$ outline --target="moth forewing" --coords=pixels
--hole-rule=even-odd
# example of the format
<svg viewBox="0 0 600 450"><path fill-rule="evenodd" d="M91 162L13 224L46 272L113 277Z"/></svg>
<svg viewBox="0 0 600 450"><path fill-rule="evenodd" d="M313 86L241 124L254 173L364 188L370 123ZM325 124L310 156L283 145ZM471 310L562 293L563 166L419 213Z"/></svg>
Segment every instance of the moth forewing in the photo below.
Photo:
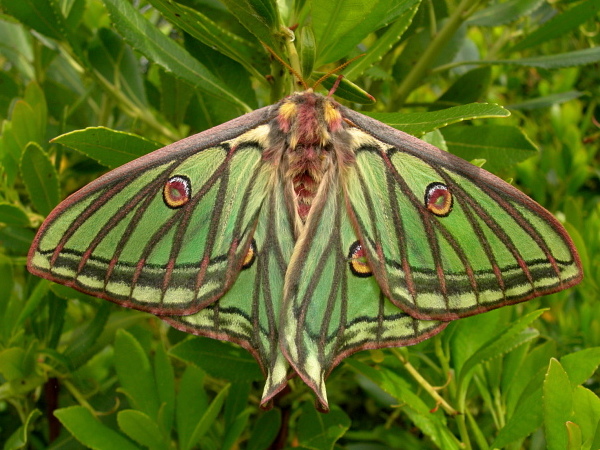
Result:
<svg viewBox="0 0 600 450"><path fill-rule="evenodd" d="M414 344L443 330L446 321L564 289L582 280L581 263L571 239L555 217L515 188L487 172L419 140L351 110L309 89L269 106L170 145L104 175L59 204L40 228L29 251L28 266L31 273L122 305L154 313L183 331L239 343L255 356L267 379L262 401L267 404L286 385L289 365L314 391L323 410L328 408L324 379L343 358L359 350Z"/></svg>

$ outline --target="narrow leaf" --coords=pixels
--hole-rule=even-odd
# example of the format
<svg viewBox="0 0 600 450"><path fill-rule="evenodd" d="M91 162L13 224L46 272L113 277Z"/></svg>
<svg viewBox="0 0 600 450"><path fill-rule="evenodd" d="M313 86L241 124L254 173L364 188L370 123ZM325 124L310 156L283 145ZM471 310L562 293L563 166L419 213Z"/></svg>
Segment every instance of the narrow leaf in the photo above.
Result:
<svg viewBox="0 0 600 450"><path fill-rule="evenodd" d="M332 0L312 3L312 14L313 24L317 46L317 67L337 60L346 56L369 34L393 22L415 5L419 0L381 0L377 1L367 0L355 0L350 7L344 0Z"/></svg>
<svg viewBox="0 0 600 450"><path fill-rule="evenodd" d="M65 145L86 155L104 165L110 168L115 168L146 154L161 147L161 144L133 134L114 130L103 127L90 127L83 130L79 130L64 134L57 137L52 140L53 143L59 143Z"/></svg>
<svg viewBox="0 0 600 450"><path fill-rule="evenodd" d="M228 343L200 337L194 337L185 340L171 348L169 354L177 358L194 364L202 368L209 374L218 378L223 378L232 381L252 381L264 379L261 371L254 358L245 351Z"/></svg>
<svg viewBox="0 0 600 450"><path fill-rule="evenodd" d="M157 387L158 396L161 407L161 417L164 430L171 430L174 418L175 398L175 380L174 369L163 345L159 344L156 349L154 360L154 370Z"/></svg>
<svg viewBox="0 0 600 450"><path fill-rule="evenodd" d="M399 40L412 22L420 4L421 3L417 3L406 11L379 36L368 50L365 56L354 62L345 70L345 74L349 79L354 79L363 74L367 69L375 67L375 64L382 59L384 55L388 53Z"/></svg>
<svg viewBox="0 0 600 450"><path fill-rule="evenodd" d="M30 222L29 218L25 212L20 208L14 205L7 203L0 203L0 222L5 224L20 227L26 227L30 226Z"/></svg>
<svg viewBox="0 0 600 450"><path fill-rule="evenodd" d="M593 376L600 365L600 347L592 347L568 354L561 358L560 363L568 374L573 387L583 383Z"/></svg>
<svg viewBox="0 0 600 450"><path fill-rule="evenodd" d="M497 104L477 103L473 103L436 111L415 113L372 113L368 112L362 113L385 123L404 132L418 136L423 134L448 125L470 119L490 117L507 117L511 113Z"/></svg>
<svg viewBox="0 0 600 450"><path fill-rule="evenodd" d="M124 450L140 450L133 443L112 429L104 425L94 417L88 409L81 406L66 407L55 411L54 414L73 436L82 444L95 450L117 449Z"/></svg>
<svg viewBox="0 0 600 450"><path fill-rule="evenodd" d="M563 368L557 360L553 358L550 363L543 386L543 394L544 420L546 441L548 450L561 450L567 448L568 438L566 426L566 422L571 419L573 403L571 383L567 374Z"/></svg>
<svg viewBox="0 0 600 450"><path fill-rule="evenodd" d="M143 412L135 410L123 410L118 413L117 417L117 421L121 430L129 437L138 443L147 447L152 450L168 449L169 445L165 440L161 433L158 425Z"/></svg>
<svg viewBox="0 0 600 450"><path fill-rule="evenodd" d="M267 43L271 48L275 48L276 41L273 38L278 34L280 25L279 11L275 0L223 0L223 2L237 19L260 41Z"/></svg>
<svg viewBox="0 0 600 450"><path fill-rule="evenodd" d="M497 60L488 60L481 63L487 64L502 64L549 69L553 69L578 66L596 63L600 60L600 47L593 47L591 48L550 55L525 58Z"/></svg>
<svg viewBox="0 0 600 450"><path fill-rule="evenodd" d="M202 370L193 365L189 365L184 372L179 384L179 388L176 405L177 430L180 443L180 447L184 450L191 448L189 444L192 434L196 425L200 420L208 406L207 396L203 386L205 374Z"/></svg>
<svg viewBox="0 0 600 450"><path fill-rule="evenodd" d="M578 450L582 449L582 439L581 430L579 426L575 423L568 420L565 425L567 429L568 441L567 450Z"/></svg>
<svg viewBox="0 0 600 450"><path fill-rule="evenodd" d="M526 35L526 37L511 48L510 51L518 51L535 46L552 39L559 38L566 35L570 31L578 27L588 21L600 10L600 2L597 0L587 0L576 5L564 12L543 23L540 27L531 33Z"/></svg>
<svg viewBox="0 0 600 450"><path fill-rule="evenodd" d="M443 130L443 134L450 152L468 161L475 159L486 159L485 168L495 173L513 167L516 163L526 160L537 153L537 149L518 127L510 126L484 125L475 127L471 126L451 127Z"/></svg>
<svg viewBox="0 0 600 450"><path fill-rule="evenodd" d="M30 427L35 421L38 417L42 416L42 412L38 409L33 409L29 414L24 424L17 429L7 440L4 444L3 450L18 450L28 448L28 444L30 432Z"/></svg>
<svg viewBox="0 0 600 450"><path fill-rule="evenodd" d="M517 405L514 412L509 418L504 427L500 429L495 439L490 446L492 448L504 448L509 444L517 440L523 439L531 434L543 424L544 415L542 405L542 389L540 388L526 396L522 396L521 401Z"/></svg>
<svg viewBox="0 0 600 450"><path fill-rule="evenodd" d="M192 448L196 446L214 423L222 407L229 390L229 385L226 385L213 400L205 411L200 420L196 425L190 437L189 444Z"/></svg>
<svg viewBox="0 0 600 450"><path fill-rule="evenodd" d="M148 357L137 340L129 333L122 329L117 332L115 342L115 352L114 356L116 372L122 387L136 408L145 413L152 419L156 419L159 407L159 403L154 375L149 362Z"/></svg>
<svg viewBox="0 0 600 450"><path fill-rule="evenodd" d="M512 110L514 109L519 110L531 110L535 109L546 108L556 104L560 104L587 95L583 92L577 91L570 91L547 95L542 97L539 97L512 104L506 106L507 109Z"/></svg>
<svg viewBox="0 0 600 450"><path fill-rule="evenodd" d="M485 26L491 27L501 25L512 22L532 12L542 4L545 0L510 0L500 3L495 3L491 6L475 13L468 21L468 25Z"/></svg>
<svg viewBox="0 0 600 450"><path fill-rule="evenodd" d="M56 14L56 9L52 7L52 0L25 1L3 0L0 3L5 13L14 17L30 28L42 34L61 41L65 24L62 15Z"/></svg>
<svg viewBox="0 0 600 450"><path fill-rule="evenodd" d="M164 35L135 9L129 2L118 0L104 0L105 4L118 31L132 46L150 60L170 71L188 82L191 86L245 110L251 111L247 105L230 93L228 89L197 60L192 57L185 49Z"/></svg>
<svg viewBox="0 0 600 450"><path fill-rule="evenodd" d="M24 183L32 203L37 211L44 215L48 215L51 211L58 203L60 198L58 178L56 170L46 153L42 150L40 146L34 143L30 143L25 149L21 161L20 168Z"/></svg>
<svg viewBox="0 0 600 450"><path fill-rule="evenodd" d="M269 448L275 439L281 427L281 413L278 409L273 409L268 411L264 412L259 415L248 443L247 450L259 450Z"/></svg>
<svg viewBox="0 0 600 450"><path fill-rule="evenodd" d="M151 4L160 11L169 21L206 45L217 50L223 54L243 65L249 72L255 75L259 81L265 78L250 62L258 65L262 59L266 65L266 53L258 46L224 28L199 11L175 2L164 0L150 0Z"/></svg>
<svg viewBox="0 0 600 450"><path fill-rule="evenodd" d="M582 438L585 442L587 448L595 449L600 447L596 445L588 445L594 441L600 426L600 397L589 389L582 386L576 386L573 392L573 406L574 414L572 420L580 427Z"/></svg>
<svg viewBox="0 0 600 450"><path fill-rule="evenodd" d="M463 390L464 395L465 382L471 375L476 366L488 360L503 355L515 347L535 338L539 335L539 331L532 329L527 330L527 327L545 311L543 310L536 310L520 318L511 326L499 335L480 347L463 365L457 377L459 390Z"/></svg>
<svg viewBox="0 0 600 450"><path fill-rule="evenodd" d="M340 408L333 406L328 414L322 414L317 411L311 403L304 403L302 406L302 413L299 418L298 423L298 435L299 443L304 447L318 450L325 449L333 449L338 439L342 437L349 428L351 423L350 418Z"/></svg>

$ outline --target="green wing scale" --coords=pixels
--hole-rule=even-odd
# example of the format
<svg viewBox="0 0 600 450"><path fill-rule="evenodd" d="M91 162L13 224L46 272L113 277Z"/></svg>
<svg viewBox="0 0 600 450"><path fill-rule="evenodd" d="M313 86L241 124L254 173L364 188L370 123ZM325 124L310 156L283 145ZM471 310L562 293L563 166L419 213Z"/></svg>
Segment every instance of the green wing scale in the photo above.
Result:
<svg viewBox="0 0 600 450"><path fill-rule="evenodd" d="M453 320L570 287L580 281L581 271L578 256L566 231L550 213L518 190L486 171L421 141L346 108L343 113L359 127L354 130L357 158L355 167L346 183L351 213L359 228L369 256L377 256L369 261L385 293L396 305L419 319ZM433 202L432 194L445 201L446 208ZM385 219L391 214L394 220Z"/></svg>
<svg viewBox="0 0 600 450"><path fill-rule="evenodd" d="M322 410L328 410L325 379L342 359L359 350L414 344L441 331L449 321L564 289L578 283L582 276L578 255L566 231L550 213L515 188L482 169L308 90L166 147L106 174L66 199L47 217L32 245L27 266L32 273L122 305L156 314L174 327L190 333L236 342L252 353L267 378L262 403L267 405L296 373L314 390Z"/></svg>

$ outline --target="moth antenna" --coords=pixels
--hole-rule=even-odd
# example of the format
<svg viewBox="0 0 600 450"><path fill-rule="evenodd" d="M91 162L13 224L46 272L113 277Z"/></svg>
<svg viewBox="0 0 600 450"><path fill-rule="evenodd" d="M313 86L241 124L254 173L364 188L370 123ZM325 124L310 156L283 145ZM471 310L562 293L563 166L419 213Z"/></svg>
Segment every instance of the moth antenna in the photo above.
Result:
<svg viewBox="0 0 600 450"><path fill-rule="evenodd" d="M309 89L308 85L301 75L290 65L277 55L275 51L266 44L262 42L262 44L277 61L279 62L293 74L302 85L305 90Z"/></svg>
<svg viewBox="0 0 600 450"><path fill-rule="evenodd" d="M337 78L332 87L329 91L328 93L328 97L334 96L333 95L339 86L340 83L344 76L343 74L340 74Z"/></svg>
<svg viewBox="0 0 600 450"><path fill-rule="evenodd" d="M339 66L328 72L321 77L313 84L312 89L314 90L326 79L331 75L343 69L350 64L356 60L366 55L367 54L361 54L356 56ZM337 85L335 85L336 89L339 84L342 78L338 77L338 80L336 80ZM343 78L343 75L340 76Z"/></svg>

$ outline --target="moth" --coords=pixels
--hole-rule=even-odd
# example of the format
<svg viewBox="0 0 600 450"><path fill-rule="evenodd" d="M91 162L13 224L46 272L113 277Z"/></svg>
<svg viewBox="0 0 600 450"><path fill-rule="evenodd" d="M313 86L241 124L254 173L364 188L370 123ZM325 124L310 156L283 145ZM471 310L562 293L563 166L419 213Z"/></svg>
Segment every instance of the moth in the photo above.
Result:
<svg viewBox="0 0 600 450"><path fill-rule="evenodd" d="M149 312L185 332L238 343L255 357L267 378L261 403L267 406L296 374L316 393L321 410L328 410L325 380L334 367L350 354L361 350L414 344L441 332L449 321L569 288L582 280L580 257L566 231L549 212L514 187L481 168L337 103L333 98L307 90L170 145L107 173L63 201L47 218L36 235L29 254L28 267L32 273L123 306Z"/></svg>

